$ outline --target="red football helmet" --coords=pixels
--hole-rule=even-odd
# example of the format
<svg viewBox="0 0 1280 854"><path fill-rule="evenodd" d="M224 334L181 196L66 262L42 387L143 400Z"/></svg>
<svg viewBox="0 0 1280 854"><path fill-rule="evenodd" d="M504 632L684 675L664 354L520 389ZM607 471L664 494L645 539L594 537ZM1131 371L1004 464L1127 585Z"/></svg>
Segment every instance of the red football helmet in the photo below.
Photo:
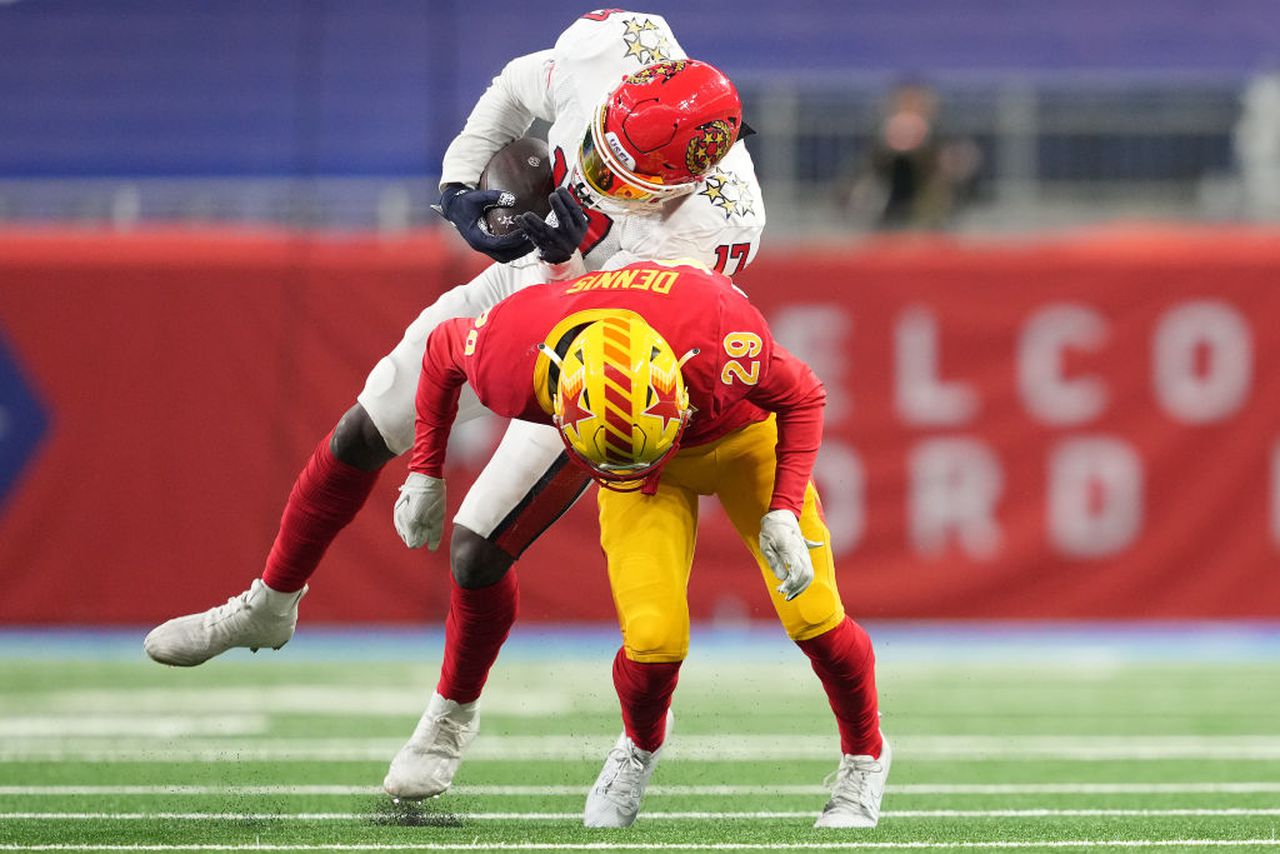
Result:
<svg viewBox="0 0 1280 854"><path fill-rule="evenodd" d="M704 175L726 155L742 129L741 103L733 83L715 67L697 60L679 59L650 64L629 75L606 96L595 111L577 154L575 184L584 202L605 210L612 204L631 212L692 192Z"/></svg>

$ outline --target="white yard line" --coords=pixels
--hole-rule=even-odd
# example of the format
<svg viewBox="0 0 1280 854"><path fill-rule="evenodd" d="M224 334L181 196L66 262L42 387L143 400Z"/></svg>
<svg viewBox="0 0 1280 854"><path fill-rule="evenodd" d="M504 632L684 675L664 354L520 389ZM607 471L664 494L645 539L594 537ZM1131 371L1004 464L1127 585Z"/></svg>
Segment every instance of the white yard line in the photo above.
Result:
<svg viewBox="0 0 1280 854"><path fill-rule="evenodd" d="M1024 795L1047 794L1088 795L1111 794L1247 794L1280 793L1280 782L1175 782L1171 783L1038 783L1016 784L889 784L887 793L899 795ZM196 786L188 785L114 785L92 786L50 785L46 786L0 786L0 796L151 796L155 795L194 796L218 795L223 796L384 796L380 786L322 785ZM826 794L829 790L819 785L668 785L654 784L646 790L646 797L748 796L805 796ZM584 785L459 785L451 788L448 794L460 796L510 796L517 797L584 796L590 786Z"/></svg>
<svg viewBox="0 0 1280 854"><path fill-rule="evenodd" d="M898 756L916 761L963 760L967 762L1002 760L1135 761L1195 760L1280 761L1280 735L1181 736L1005 736L992 735L904 736L893 739ZM173 740L110 738L0 738L0 762L141 762L145 763L279 761L384 761L400 748L402 739L286 738L249 740L196 738ZM753 735L693 735L674 738L668 747L667 760L723 761L835 760L839 749L835 736ZM493 736L479 738L468 752L468 762L527 760L596 761L607 752L613 736Z"/></svg>
<svg viewBox="0 0 1280 854"><path fill-rule="evenodd" d="M184 736L231 736L258 735L267 732L270 720L266 714L196 715L175 713L169 716L159 714L0 716L0 739L99 737L123 736L165 738Z"/></svg>
<svg viewBox="0 0 1280 854"><path fill-rule="evenodd" d="M540 843L528 842L416 843L248 844L118 845L88 844L0 845L0 851L380 851L527 851L590 851L594 850L681 851L744 851L840 850L1003 849L1050 848L1075 849L1116 848L1280 847L1280 838L1256 839L1093 839L1045 841L997 840L966 842L848 842L835 840L805 843L718 842L714 843L643 843L609 842L575 843L558 842Z"/></svg>
<svg viewBox="0 0 1280 854"><path fill-rule="evenodd" d="M418 687L361 686L341 687L307 684L280 684L259 686L205 687L196 692L186 688L74 689L36 693L30 709L74 718L83 709L122 714L188 714L193 707L207 713L299 714L324 717L358 715L365 716L418 718L431 694ZM518 691L499 691L485 697L485 714L532 718L561 715L584 708L582 699L563 691L525 689ZM587 709L607 713L616 710L616 702L607 697ZM5 731L0 717L0 733Z"/></svg>
<svg viewBox="0 0 1280 854"><path fill-rule="evenodd" d="M1223 817L1280 816L1280 808L1174 808L1170 809L1012 809L990 810L886 810L881 814L887 818L1033 818L1058 817ZM159 820L194 821L332 821L383 820L394 824L395 814L343 812L276 813L145 812L0 812L0 819L16 820L131 821ZM795 811L659 811L646 811L639 817L646 821L683 820L751 820L813 818L815 810ZM420 818L438 817L483 821L581 821L581 812L452 812L446 809L428 811L406 810L405 817Z"/></svg>

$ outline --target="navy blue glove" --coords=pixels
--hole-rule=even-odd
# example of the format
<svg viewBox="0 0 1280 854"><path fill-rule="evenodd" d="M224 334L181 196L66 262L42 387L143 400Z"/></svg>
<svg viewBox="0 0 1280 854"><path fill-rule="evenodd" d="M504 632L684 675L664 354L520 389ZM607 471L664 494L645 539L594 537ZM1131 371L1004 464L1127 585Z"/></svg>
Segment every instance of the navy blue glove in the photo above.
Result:
<svg viewBox="0 0 1280 854"><path fill-rule="evenodd" d="M482 218L489 209L497 206L503 192L498 190L475 190L460 184L450 184L444 190L436 209L453 224L464 239L472 248L487 255L497 262L504 263L518 259L532 250L533 245L524 233L517 231L501 236L494 236L483 227Z"/></svg>
<svg viewBox="0 0 1280 854"><path fill-rule="evenodd" d="M567 188L559 187L547 197L556 221L553 226L535 213L527 211L516 217L517 224L539 250L541 260L550 264L559 264L569 260L586 235L589 219Z"/></svg>

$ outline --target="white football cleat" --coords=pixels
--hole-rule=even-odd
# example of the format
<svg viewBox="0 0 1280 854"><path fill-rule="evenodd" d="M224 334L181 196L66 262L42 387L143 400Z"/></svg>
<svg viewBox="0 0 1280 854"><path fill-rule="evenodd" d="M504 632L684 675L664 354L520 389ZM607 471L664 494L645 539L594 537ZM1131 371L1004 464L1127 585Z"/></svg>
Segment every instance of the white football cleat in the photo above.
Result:
<svg viewBox="0 0 1280 854"><path fill-rule="evenodd" d="M462 755L478 732L479 718L478 700L463 704L448 700L438 693L433 693L431 700L410 738L393 759L383 784L384 790L395 799L415 800L436 796L447 790L462 761Z"/></svg>
<svg viewBox="0 0 1280 854"><path fill-rule="evenodd" d="M674 717L669 709L666 719L663 744L652 752L641 750L623 733L610 751L603 767L587 797L584 812L584 826L589 827L620 828L631 826L637 816L643 795L673 727Z"/></svg>
<svg viewBox="0 0 1280 854"><path fill-rule="evenodd" d="M298 615L298 602L307 591L306 585L299 591L284 593L273 590L260 579L255 579L248 590L205 612L174 618L153 629L144 640L144 649L151 658L160 663L178 666L196 666L234 647L246 647L256 652L260 648L279 649L293 637Z"/></svg>
<svg viewBox="0 0 1280 854"><path fill-rule="evenodd" d="M889 740L882 735L881 756L877 760L867 755L844 755L838 768L823 784L832 786L832 796L813 826L820 828L874 828L877 824L891 762L891 751Z"/></svg>

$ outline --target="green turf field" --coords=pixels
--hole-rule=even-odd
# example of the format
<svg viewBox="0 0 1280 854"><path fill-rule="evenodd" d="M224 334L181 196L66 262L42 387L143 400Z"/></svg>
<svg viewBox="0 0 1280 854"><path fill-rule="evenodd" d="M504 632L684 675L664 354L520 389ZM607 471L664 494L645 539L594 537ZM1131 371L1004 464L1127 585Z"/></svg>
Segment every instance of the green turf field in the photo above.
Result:
<svg viewBox="0 0 1280 854"><path fill-rule="evenodd" d="M280 654L237 654L191 670L167 669L142 660L0 657L0 850L397 850L790 851L936 849L1053 851L1148 847L1164 851L1273 850L1280 846L1280 664L1264 659L1249 664L1137 662L1107 658L961 663L961 656L895 661L883 655L880 677L885 729L896 749L881 826L873 831L816 831L810 826L825 800L822 779L836 767L836 743L825 699L802 657L782 644L780 655L758 664L725 655L690 659L676 695L676 730L635 826L621 832L581 828L582 798L620 727L606 657L566 661L517 655L502 661L488 691L482 729L452 792L417 809L395 808L379 791L387 762L412 728L435 677L435 662L321 661Z"/></svg>

